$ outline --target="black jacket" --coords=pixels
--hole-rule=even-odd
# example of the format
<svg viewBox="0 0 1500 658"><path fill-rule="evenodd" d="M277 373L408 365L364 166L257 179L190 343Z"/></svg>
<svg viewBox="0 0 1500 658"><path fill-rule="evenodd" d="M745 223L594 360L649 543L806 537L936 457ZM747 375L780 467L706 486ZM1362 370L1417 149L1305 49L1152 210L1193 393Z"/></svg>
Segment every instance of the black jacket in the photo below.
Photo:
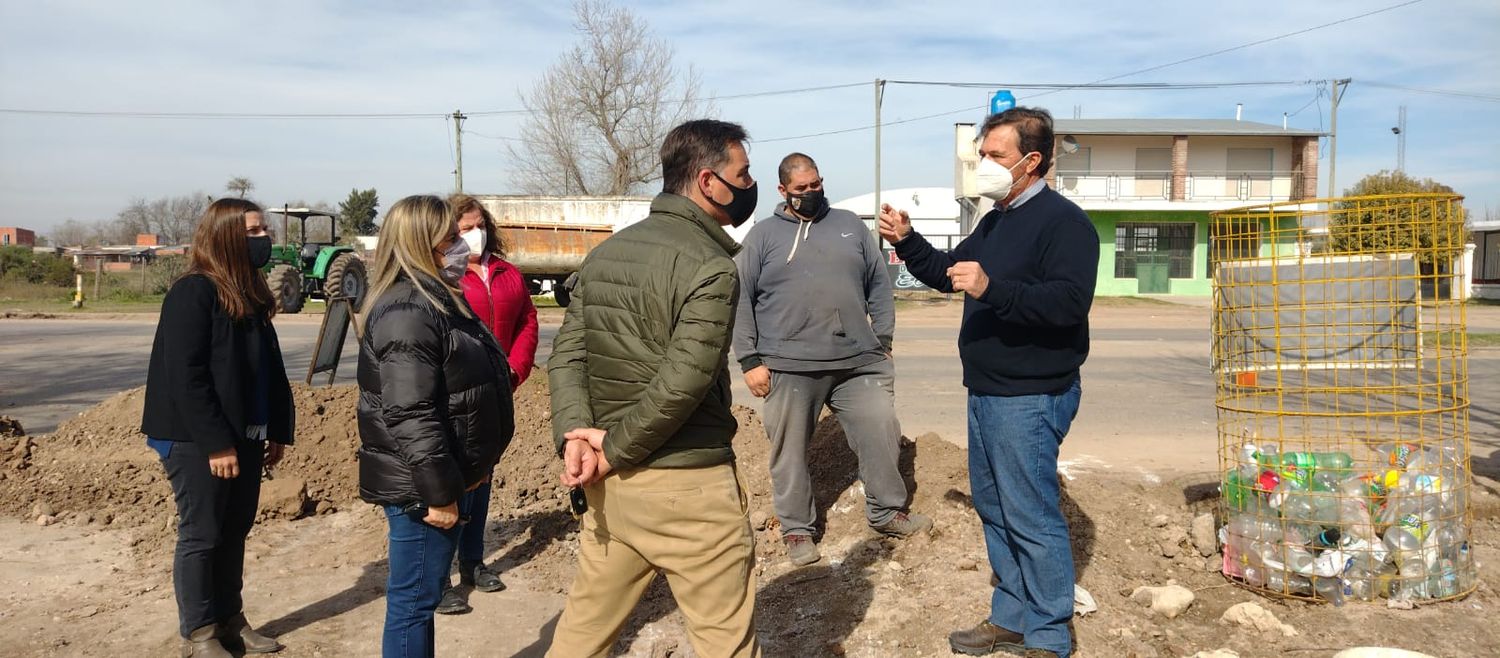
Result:
<svg viewBox="0 0 1500 658"><path fill-rule="evenodd" d="M276 333L272 324L261 315L238 321L232 320L221 306L213 282L203 275L188 275L176 281L164 299L150 357L141 430L148 437L177 441L193 441L211 453L229 448L245 437L256 403L255 385L261 364L267 365L267 439L285 445L293 442L295 411Z"/></svg>
<svg viewBox="0 0 1500 658"><path fill-rule="evenodd" d="M514 427L509 373L504 353L488 330L475 319L465 317L436 280L424 279L424 288L445 307L443 313L408 279L402 278L379 298L367 316L358 365L359 403L359 483L361 499L374 504L443 506L457 501L466 489L490 473L512 438Z"/></svg>

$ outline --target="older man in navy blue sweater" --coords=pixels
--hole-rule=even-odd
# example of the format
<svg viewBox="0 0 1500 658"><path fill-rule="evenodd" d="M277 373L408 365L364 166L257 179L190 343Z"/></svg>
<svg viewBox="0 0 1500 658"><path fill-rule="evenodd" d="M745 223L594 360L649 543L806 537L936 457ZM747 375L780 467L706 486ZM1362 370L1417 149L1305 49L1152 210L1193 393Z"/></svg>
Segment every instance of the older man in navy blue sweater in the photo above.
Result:
<svg viewBox="0 0 1500 658"><path fill-rule="evenodd" d="M1079 370L1088 354L1088 317L1097 275L1099 238L1086 213L1044 183L1054 149L1053 119L1044 109L1016 108L989 117L982 126L976 182L980 194L997 202L968 237L949 253L939 251L912 229L907 213L882 205L879 232L892 244L912 275L934 289L965 294L962 326L958 338L964 385L969 391L969 465L973 502L982 522L990 563L999 583L993 589L990 616L976 626L949 635L953 650L972 655L1025 648L1026 656L1067 658L1073 648L1068 624L1073 612L1074 571L1066 521L1061 510L1057 464L1059 448L1077 411L1081 394Z"/></svg>

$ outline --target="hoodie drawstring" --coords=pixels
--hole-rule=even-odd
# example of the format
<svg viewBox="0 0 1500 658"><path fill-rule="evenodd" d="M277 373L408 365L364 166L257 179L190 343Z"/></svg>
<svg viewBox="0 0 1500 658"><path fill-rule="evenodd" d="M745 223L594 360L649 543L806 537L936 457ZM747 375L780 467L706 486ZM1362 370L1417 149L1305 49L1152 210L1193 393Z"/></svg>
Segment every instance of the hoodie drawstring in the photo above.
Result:
<svg viewBox="0 0 1500 658"><path fill-rule="evenodd" d="M793 248L789 254L786 262L790 263L795 255L797 248L801 241L807 240L810 233L810 228L813 220L807 220L805 221L800 221L801 226L799 226L800 239L794 236Z"/></svg>

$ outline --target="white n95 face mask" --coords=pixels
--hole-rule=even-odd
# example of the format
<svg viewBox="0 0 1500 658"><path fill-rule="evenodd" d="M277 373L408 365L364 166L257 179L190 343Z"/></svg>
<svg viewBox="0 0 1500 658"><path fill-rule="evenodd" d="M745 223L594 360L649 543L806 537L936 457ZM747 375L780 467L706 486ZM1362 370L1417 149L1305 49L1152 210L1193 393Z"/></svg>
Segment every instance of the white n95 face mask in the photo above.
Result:
<svg viewBox="0 0 1500 658"><path fill-rule="evenodd" d="M1008 169L992 159L987 157L982 158L976 168L975 177L976 190L980 196L997 201L1003 200L1011 191L1015 182L1012 170L1015 166L1019 166L1025 162L1025 155L1022 160Z"/></svg>
<svg viewBox="0 0 1500 658"><path fill-rule="evenodd" d="M471 255L484 254L487 242L487 236L485 231L478 226L460 234L460 236L468 246Z"/></svg>

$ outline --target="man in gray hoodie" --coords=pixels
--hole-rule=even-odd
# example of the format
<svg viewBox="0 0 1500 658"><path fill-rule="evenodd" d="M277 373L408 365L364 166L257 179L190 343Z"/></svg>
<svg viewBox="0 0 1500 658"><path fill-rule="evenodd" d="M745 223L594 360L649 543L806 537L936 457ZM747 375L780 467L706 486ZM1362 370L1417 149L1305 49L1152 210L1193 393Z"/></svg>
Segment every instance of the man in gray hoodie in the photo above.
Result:
<svg viewBox="0 0 1500 658"><path fill-rule="evenodd" d="M770 459L774 504L790 559L799 566L817 562L821 557L813 538L816 514L806 452L819 415L825 405L834 412L859 463L859 476L865 488L867 519L873 531L901 538L931 528L931 518L906 512L908 492L898 466L900 429L894 408L894 370L890 355L895 321L893 296L880 249L873 235L854 212L829 208L817 166L809 156L793 152L780 162L778 191L786 201L749 231L737 259L741 288L732 343L751 393L764 399L765 426L772 443Z"/></svg>

